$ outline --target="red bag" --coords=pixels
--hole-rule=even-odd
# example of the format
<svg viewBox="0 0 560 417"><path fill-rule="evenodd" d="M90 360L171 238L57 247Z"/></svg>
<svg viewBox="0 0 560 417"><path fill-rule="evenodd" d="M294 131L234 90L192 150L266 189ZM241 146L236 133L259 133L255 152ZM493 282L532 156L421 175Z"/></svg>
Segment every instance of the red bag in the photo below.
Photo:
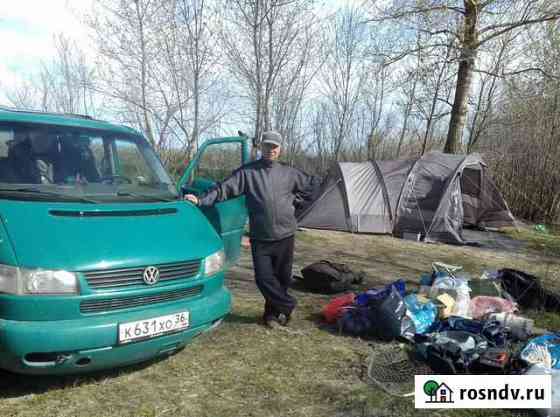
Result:
<svg viewBox="0 0 560 417"><path fill-rule="evenodd" d="M322 312L326 322L331 324L335 323L342 314L345 307L352 305L356 297L355 293L348 293L341 296L333 298L323 309Z"/></svg>

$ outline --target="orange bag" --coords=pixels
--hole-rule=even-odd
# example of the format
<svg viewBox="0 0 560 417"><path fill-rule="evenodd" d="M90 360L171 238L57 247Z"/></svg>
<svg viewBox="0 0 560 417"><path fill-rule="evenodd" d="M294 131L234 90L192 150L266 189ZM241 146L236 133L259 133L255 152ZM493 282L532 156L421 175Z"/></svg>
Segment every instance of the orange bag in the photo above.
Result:
<svg viewBox="0 0 560 417"><path fill-rule="evenodd" d="M341 296L333 298L323 309L322 312L326 322L331 324L335 323L342 314L345 307L352 305L355 299L356 295L353 293L348 293Z"/></svg>

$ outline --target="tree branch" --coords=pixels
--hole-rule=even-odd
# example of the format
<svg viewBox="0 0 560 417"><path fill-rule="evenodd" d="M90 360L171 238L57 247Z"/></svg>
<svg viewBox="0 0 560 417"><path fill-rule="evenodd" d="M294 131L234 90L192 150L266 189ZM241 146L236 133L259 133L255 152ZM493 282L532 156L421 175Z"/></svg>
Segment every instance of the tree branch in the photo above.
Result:
<svg viewBox="0 0 560 417"><path fill-rule="evenodd" d="M381 57L384 59L388 59L388 61L384 61L382 65L385 67L393 64L405 58L410 55L427 50L441 47L453 49L460 49L455 46L451 44L440 43L428 44L430 45L421 46L416 48L398 52L397 55L392 55L380 53L374 54Z"/></svg>
<svg viewBox="0 0 560 417"><path fill-rule="evenodd" d="M510 72L506 72L498 73L490 71L479 69L474 69L474 72L485 74L493 77L500 78L504 78L530 72L538 72L546 78L556 80L560 80L560 77L549 73L540 68L535 67L531 67L520 70Z"/></svg>
<svg viewBox="0 0 560 417"><path fill-rule="evenodd" d="M479 32L480 35L495 30L496 32L492 33L479 41L476 45L476 48L491 40L515 29L518 28L534 24L543 23L547 21L551 21L560 19L560 10L550 15L544 16L533 19L522 20L517 22L512 22L496 25L492 25L482 29Z"/></svg>
<svg viewBox="0 0 560 417"><path fill-rule="evenodd" d="M378 18L374 18L366 20L366 23L377 22L382 22L388 20L396 20L417 15L418 14L427 14L435 12L446 11L451 11L465 15L465 10L462 8L449 6L445 5L440 6L424 7L416 7L412 8L402 11L393 13L389 12Z"/></svg>

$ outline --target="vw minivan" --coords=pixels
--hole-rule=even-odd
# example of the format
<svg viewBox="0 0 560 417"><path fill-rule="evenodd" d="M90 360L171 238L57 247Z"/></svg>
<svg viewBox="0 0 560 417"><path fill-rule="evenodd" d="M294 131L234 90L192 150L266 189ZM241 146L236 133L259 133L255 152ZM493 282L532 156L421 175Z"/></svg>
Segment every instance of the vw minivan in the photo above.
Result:
<svg viewBox="0 0 560 417"><path fill-rule="evenodd" d="M174 184L150 144L135 130L82 116L39 113L0 109L0 368L18 373L39 374L63 374L117 367L176 352L196 336L214 326L230 311L231 297L224 285L224 269L239 257L240 241L247 218L243 197L202 210L182 200L181 192L202 193L249 159L248 142L242 137L215 139L203 144L178 183Z"/></svg>

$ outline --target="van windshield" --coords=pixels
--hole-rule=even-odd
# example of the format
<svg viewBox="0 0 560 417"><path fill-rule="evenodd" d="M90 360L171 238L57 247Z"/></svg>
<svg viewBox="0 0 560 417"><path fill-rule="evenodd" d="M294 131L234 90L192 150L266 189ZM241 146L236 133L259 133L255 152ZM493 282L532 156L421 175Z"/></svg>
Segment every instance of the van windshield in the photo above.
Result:
<svg viewBox="0 0 560 417"><path fill-rule="evenodd" d="M69 127L32 124L0 123L0 198L35 200L64 201L72 200L91 203L112 201L135 202L171 201L177 198L174 185L154 151L142 137L117 132Z"/></svg>

